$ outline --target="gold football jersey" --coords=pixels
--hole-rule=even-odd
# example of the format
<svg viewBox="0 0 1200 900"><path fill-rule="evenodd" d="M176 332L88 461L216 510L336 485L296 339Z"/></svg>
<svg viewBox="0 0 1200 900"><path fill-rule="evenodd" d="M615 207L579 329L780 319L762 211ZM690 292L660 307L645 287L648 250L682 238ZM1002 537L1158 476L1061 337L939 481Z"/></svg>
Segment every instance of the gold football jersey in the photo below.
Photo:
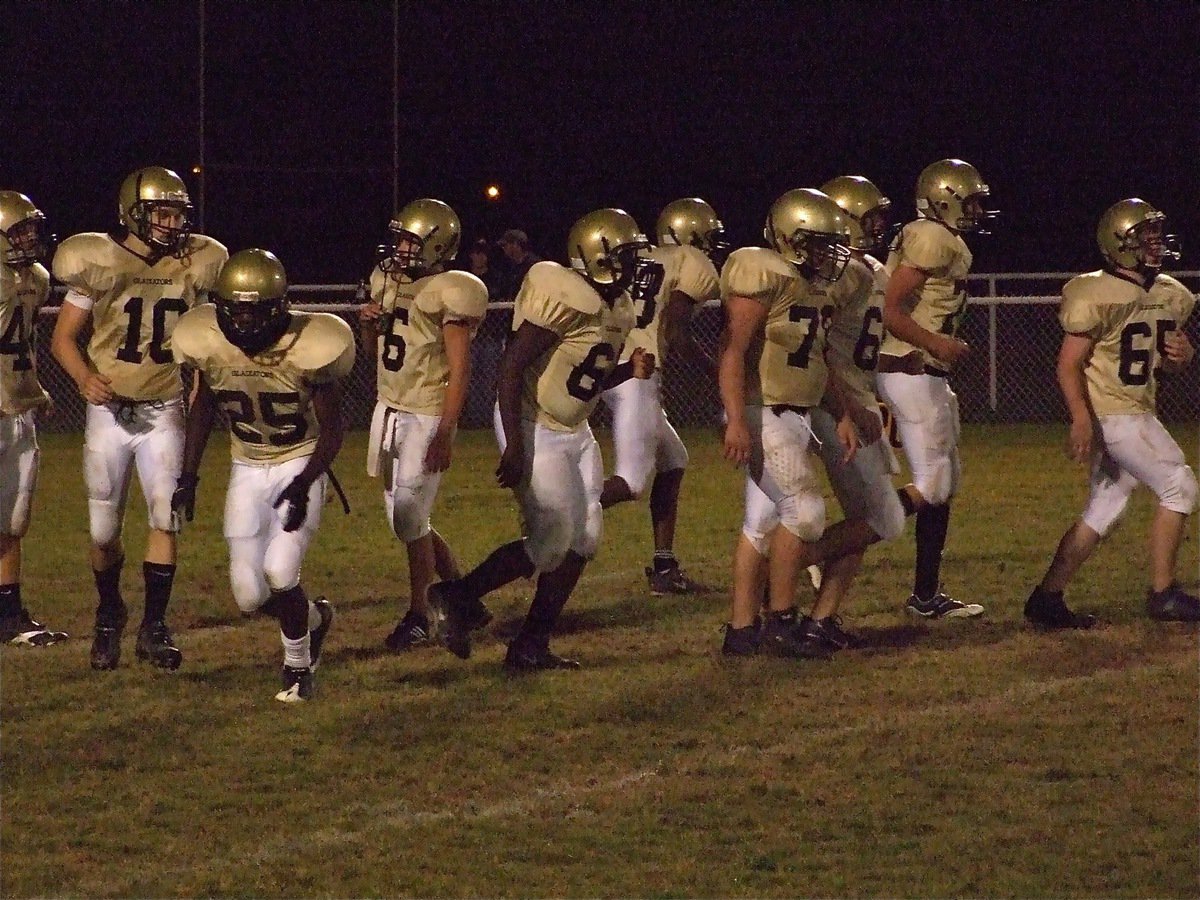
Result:
<svg viewBox="0 0 1200 900"><path fill-rule="evenodd" d="M1087 336L1096 343L1084 371L1091 405L1096 415L1154 413L1159 364L1165 356L1164 341L1167 333L1183 326L1195 306L1195 297L1182 283L1165 274L1159 274L1148 290L1129 280L1102 270L1076 276L1063 287L1059 318L1065 332Z"/></svg>
<svg viewBox="0 0 1200 900"><path fill-rule="evenodd" d="M635 312L635 324L626 342L620 361L626 362L638 347L655 354L658 368L664 367L668 350L661 325L663 312L674 291L683 292L695 306L720 296L719 279L714 265L699 248L689 245L667 245L640 250L635 278L629 290Z"/></svg>
<svg viewBox="0 0 1200 900"><path fill-rule="evenodd" d="M449 271L426 276L415 281L392 277L377 268L371 279L372 298L380 303L383 313L378 343L377 378L379 400L394 408L423 415L440 415L449 376L449 363L443 339L442 326L450 321L469 324L472 338L487 311L488 293L485 284L473 274L461 271Z"/></svg>
<svg viewBox="0 0 1200 900"><path fill-rule="evenodd" d="M330 314L292 312L288 329L272 348L250 357L226 339L217 322L215 305L205 304L188 311L176 325L173 342L174 360L200 370L230 422L232 456L235 460L255 464L273 464L312 454L320 429L311 403L313 387L342 379L351 371L355 356L354 333L342 319Z"/></svg>
<svg viewBox="0 0 1200 900"><path fill-rule="evenodd" d="M734 251L726 261L721 274L721 293L724 298L739 296L760 302L768 309L764 339L751 350L757 357L756 369L747 372L747 402L774 405L816 406L824 396L828 375L826 359L826 323L843 297L823 282L811 283L775 250L747 247Z"/></svg>
<svg viewBox="0 0 1200 900"><path fill-rule="evenodd" d="M869 410L875 409L878 403L874 389L876 364L883 336L882 314L887 275L882 263L865 253L862 258L852 257L840 279L831 286L831 292L839 298L834 307L827 334L828 350L827 359L859 402Z"/></svg>
<svg viewBox="0 0 1200 900"><path fill-rule="evenodd" d="M556 430L573 430L591 414L595 407L604 382L617 363L623 345L634 323L633 305L627 293L622 293L610 307L580 274L553 262L543 260L530 267L515 300L513 331L526 321L553 332L562 338L524 372L522 416Z"/></svg>
<svg viewBox="0 0 1200 900"><path fill-rule="evenodd" d="M955 336L967 305L967 276L971 269L972 255L963 238L936 220L922 218L909 223L901 231L889 255L886 267L889 276L902 264L923 271L927 277L921 288L906 300L912 318L927 331ZM880 352L892 356L905 356L919 349L889 333L885 337ZM921 350L925 364L944 370L950 367Z"/></svg>
<svg viewBox="0 0 1200 900"><path fill-rule="evenodd" d="M92 298L92 334L85 354L95 371L111 379L111 389L120 397L136 400L164 400L180 396L182 390L178 367L171 355L172 332L180 316L199 302L203 302L229 255L222 243L201 234L189 238L189 250L182 258L164 257L151 264L105 233L84 233L70 237L59 246L52 263L53 275L77 292Z"/></svg>
<svg viewBox="0 0 1200 900"><path fill-rule="evenodd" d="M47 269L38 262L29 266L15 267L0 264L0 415L18 415L47 402L49 398L38 382L36 367L36 316L49 295L50 278Z"/></svg>

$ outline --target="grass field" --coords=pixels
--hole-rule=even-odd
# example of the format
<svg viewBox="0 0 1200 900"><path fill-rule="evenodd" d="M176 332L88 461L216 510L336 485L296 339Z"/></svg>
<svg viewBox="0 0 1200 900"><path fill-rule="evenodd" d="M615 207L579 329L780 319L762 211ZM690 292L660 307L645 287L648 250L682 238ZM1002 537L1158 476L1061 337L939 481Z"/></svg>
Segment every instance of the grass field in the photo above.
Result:
<svg viewBox="0 0 1200 900"><path fill-rule="evenodd" d="M202 476L198 520L183 536L172 623L186 661L171 675L135 663L130 627L120 670L95 674L87 664L95 592L85 560L86 527L77 435L46 435L34 527L26 545L25 593L35 614L74 637L50 649L5 648L0 656L3 770L0 892L5 896L983 896L1192 897L1198 890L1198 661L1196 628L1151 622L1142 615L1149 494L1137 495L1124 525L1084 571L1067 599L1109 623L1093 632L1044 635L1023 627L1020 606L1085 495L1084 475L1062 457L1060 428L967 427L964 436L965 479L951 528L944 573L949 591L987 606L983 620L913 624L900 613L911 580L912 534L870 555L845 619L868 643L822 664L760 658L727 663L718 654L727 601L729 555L741 516L740 474L722 461L712 432L688 433L694 464L685 485L678 552L693 575L717 586L706 596L649 598L642 573L650 548L645 505L620 507L606 516L603 546L566 611L555 648L584 662L584 670L513 678L502 673L503 640L515 631L530 593L523 582L492 597L496 620L467 664L434 647L397 657L381 648L408 591L402 550L385 528L377 485L362 474L365 436L353 434L337 467L355 508L349 517L330 505L303 575L310 592L330 595L338 610L314 702L294 708L273 701L281 650L271 622L240 619L229 593L219 518L228 462L223 440L214 440ZM492 485L495 452L488 433L463 433L434 520L468 567L517 530L512 498ZM143 547L144 507L134 501L126 532L131 562ZM136 620L141 608L140 566L129 564L123 582ZM1183 552L1186 585L1197 584L1195 522ZM1194 428L1176 433L1196 466Z"/></svg>

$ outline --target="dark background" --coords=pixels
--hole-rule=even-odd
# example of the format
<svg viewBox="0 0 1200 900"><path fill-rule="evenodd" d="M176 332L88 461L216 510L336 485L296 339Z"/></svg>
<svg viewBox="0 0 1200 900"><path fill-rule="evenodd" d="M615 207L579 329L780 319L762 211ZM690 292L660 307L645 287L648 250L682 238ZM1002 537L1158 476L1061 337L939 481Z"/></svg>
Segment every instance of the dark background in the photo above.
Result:
<svg viewBox="0 0 1200 900"><path fill-rule="evenodd" d="M649 231L662 204L683 195L702 195L716 206L736 243L755 243L770 202L782 191L847 173L865 173L911 217L913 181L924 164L945 156L963 157L981 169L1005 218L994 236L976 241L976 271L1075 270L1095 267L1094 228L1099 212L1117 199L1137 194L1162 208L1184 240L1183 268L1197 268L1200 239L1200 6L1193 3L572 3L563 8L512 3L400 4L400 199L436 195L458 209L468 237L525 227L541 254L559 259L566 229L577 216L599 205L625 206ZM205 230L235 249L258 245L279 253L294 283L354 281L366 273L392 210L392 3L252 3L206 0ZM198 197L200 3L171 0L157 3L7 3L0 14L0 186L31 194L60 236L114 225L119 181L135 167L160 163L181 172ZM503 187L503 201L488 204L481 193L491 180Z"/></svg>

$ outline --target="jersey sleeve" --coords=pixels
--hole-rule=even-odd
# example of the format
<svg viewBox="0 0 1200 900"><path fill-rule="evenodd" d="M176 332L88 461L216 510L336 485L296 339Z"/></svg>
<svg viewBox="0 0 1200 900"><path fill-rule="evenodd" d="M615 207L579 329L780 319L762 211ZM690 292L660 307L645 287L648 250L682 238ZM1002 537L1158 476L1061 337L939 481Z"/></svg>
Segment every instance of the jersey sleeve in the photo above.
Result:
<svg viewBox="0 0 1200 900"><path fill-rule="evenodd" d="M387 274L377 265L372 271L369 282L369 295L371 301L382 306L385 294L385 288L387 280Z"/></svg>
<svg viewBox="0 0 1200 900"><path fill-rule="evenodd" d="M697 247L687 245L680 248L681 266L677 289L683 292L696 304L701 304L717 298L720 294L719 276L711 260Z"/></svg>
<svg viewBox="0 0 1200 900"><path fill-rule="evenodd" d="M582 316L599 311L601 301L598 295L576 274L554 263L536 263L528 272L516 297L514 323L527 321L562 336L576 326Z"/></svg>
<svg viewBox="0 0 1200 900"><path fill-rule="evenodd" d="M199 243L193 254L194 263L200 267L196 283L196 305L208 301L208 294L214 286L221 271L229 256L228 250L221 242L204 235L197 235L192 238Z"/></svg>
<svg viewBox="0 0 1200 900"><path fill-rule="evenodd" d="M945 269L953 263L955 254L953 235L943 226L930 220L915 220L904 227L897 251L899 264L909 266L928 273Z"/></svg>
<svg viewBox="0 0 1200 900"><path fill-rule="evenodd" d="M723 267L720 278L720 293L723 298L738 296L754 300L769 308L773 302L775 291L775 281L764 257L769 252L760 248L742 248L730 255Z"/></svg>
<svg viewBox="0 0 1200 900"><path fill-rule="evenodd" d="M1168 305L1172 311L1178 326L1182 328L1192 314L1196 305L1196 296L1184 284L1171 277Z"/></svg>
<svg viewBox="0 0 1200 900"><path fill-rule="evenodd" d="M1064 286L1058 317L1063 330L1067 333L1086 336L1097 341L1102 335L1106 324L1099 304L1094 301L1090 287L1093 282L1086 275L1071 280Z"/></svg>
<svg viewBox="0 0 1200 900"><path fill-rule="evenodd" d="M211 331L216 328L215 307L206 304L192 309L181 316L172 334L171 348L173 357L178 364L201 368L207 356L208 337Z"/></svg>
<svg viewBox="0 0 1200 900"><path fill-rule="evenodd" d="M304 347L297 347L297 367L303 371L307 380L313 384L329 384L345 378L351 371L355 358L355 345L353 333L348 324L338 316L321 313L313 313L304 330Z"/></svg>
<svg viewBox="0 0 1200 900"><path fill-rule="evenodd" d="M432 313L443 312L443 321L481 320L487 312L488 294L486 286L478 277L468 272L450 271L437 276L435 290L418 292L415 302L423 311Z"/></svg>
<svg viewBox="0 0 1200 900"><path fill-rule="evenodd" d="M74 291L93 299L111 289L114 283L114 267L108 264L107 244L111 244L107 236L97 233L85 233L72 236L61 243L55 253L51 266L54 277Z"/></svg>

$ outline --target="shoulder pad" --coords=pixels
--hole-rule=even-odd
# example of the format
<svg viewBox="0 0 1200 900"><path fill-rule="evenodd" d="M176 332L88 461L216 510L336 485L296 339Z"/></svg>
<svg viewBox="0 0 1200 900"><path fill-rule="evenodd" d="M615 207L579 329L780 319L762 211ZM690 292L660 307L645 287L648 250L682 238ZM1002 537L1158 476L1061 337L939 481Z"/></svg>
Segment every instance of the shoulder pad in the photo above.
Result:
<svg viewBox="0 0 1200 900"><path fill-rule="evenodd" d="M414 299L414 304L424 312L434 313L444 310L454 316L471 319L481 319L487 312L488 292L485 283L471 272L452 270L435 275L422 285Z"/></svg>
<svg viewBox="0 0 1200 900"><path fill-rule="evenodd" d="M594 314L600 311L603 302L600 296L583 277L574 271L552 261L542 261L533 265L525 276L518 294L517 301L525 304L562 305L586 314Z"/></svg>
<svg viewBox="0 0 1200 900"><path fill-rule="evenodd" d="M287 349L287 358L290 363L318 383L336 380L348 374L354 363L355 344L352 330L346 322L338 316L326 313L292 312L295 322L292 327L297 330L296 341Z"/></svg>
<svg viewBox="0 0 1200 900"><path fill-rule="evenodd" d="M204 267L204 275L200 280L203 286L208 287L214 285L221 269L229 257L228 249L220 242L213 238L202 235L192 235L189 241L187 257L193 265Z"/></svg>
<svg viewBox="0 0 1200 900"><path fill-rule="evenodd" d="M214 304L206 303L197 306L186 312L179 319L171 335L172 353L177 363L200 367L218 346L218 340L225 341L224 337L219 330L216 319L216 310Z"/></svg>
<svg viewBox="0 0 1200 900"><path fill-rule="evenodd" d="M113 281L114 257L119 248L108 234L94 232L74 235L68 238L57 247L52 263L52 270L55 278L82 294L91 295L101 293L110 287Z"/></svg>
<svg viewBox="0 0 1200 900"><path fill-rule="evenodd" d="M770 296L781 280L797 277L796 271L779 253L766 248L746 247L733 252L725 262L721 275L721 293L723 297L738 296L769 302Z"/></svg>

